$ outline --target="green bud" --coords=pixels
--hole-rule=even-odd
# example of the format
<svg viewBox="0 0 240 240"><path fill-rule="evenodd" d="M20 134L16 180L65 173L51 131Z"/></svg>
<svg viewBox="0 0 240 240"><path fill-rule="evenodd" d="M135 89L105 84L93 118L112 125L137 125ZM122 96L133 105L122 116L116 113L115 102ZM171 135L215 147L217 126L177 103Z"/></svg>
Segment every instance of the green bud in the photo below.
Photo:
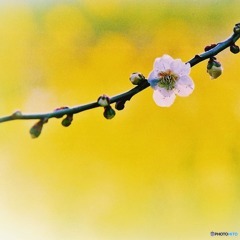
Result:
<svg viewBox="0 0 240 240"><path fill-rule="evenodd" d="M131 83L135 85L138 85L145 80L146 80L143 74L139 72L136 72L131 74L129 80L130 78Z"/></svg>
<svg viewBox="0 0 240 240"><path fill-rule="evenodd" d="M220 62L218 62L215 60L209 60L207 67L207 71L208 73L211 77L211 79L215 79L219 77L222 73L223 69Z"/></svg>
<svg viewBox="0 0 240 240"><path fill-rule="evenodd" d="M114 110L113 108L112 110L112 107L110 105L104 108L104 113L103 114L106 119L112 119L115 115L116 114Z"/></svg>
<svg viewBox="0 0 240 240"><path fill-rule="evenodd" d="M117 103L116 101L115 108L115 109L119 110L123 110L125 106L125 101L118 101Z"/></svg>
<svg viewBox="0 0 240 240"><path fill-rule="evenodd" d="M38 122L34 124L30 130L30 134L32 138L36 138L39 137L42 131L43 126L44 122L43 120L39 120Z"/></svg>
<svg viewBox="0 0 240 240"><path fill-rule="evenodd" d="M238 46L234 44L235 45L231 45L230 47L230 51L235 54L239 53L240 49L239 50L239 46Z"/></svg>
<svg viewBox="0 0 240 240"><path fill-rule="evenodd" d="M61 123L62 125L62 126L66 127L70 126L73 120L73 115L71 114L72 115L67 115L66 118L63 119Z"/></svg>

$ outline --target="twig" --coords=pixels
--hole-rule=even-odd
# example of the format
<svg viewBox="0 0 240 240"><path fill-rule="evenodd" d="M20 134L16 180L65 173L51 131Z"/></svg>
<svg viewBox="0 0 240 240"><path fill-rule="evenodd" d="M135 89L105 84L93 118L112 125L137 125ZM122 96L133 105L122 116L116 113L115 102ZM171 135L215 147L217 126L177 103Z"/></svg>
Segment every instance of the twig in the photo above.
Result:
<svg viewBox="0 0 240 240"><path fill-rule="evenodd" d="M100 106L97 101L90 103L73 107L69 108L65 107L59 108L55 110L52 112L45 113L29 114L23 114L19 111L17 111L12 114L8 116L2 117L0 119L0 123L9 121L14 120L29 120L38 119L40 120L54 118L60 118L64 116L64 115L75 114L88 110L95 108L100 107ZM149 83L145 80L143 83L128 91L117 95L110 98L110 104L118 102L124 102L131 99L134 95L149 87Z"/></svg>
<svg viewBox="0 0 240 240"><path fill-rule="evenodd" d="M51 112L44 113L28 114L24 114L19 111L17 111L10 115L2 117L0 117L0 123L15 120L27 120L38 119L39 121L31 128L30 132L33 137L37 137L41 134L42 126L51 118L60 118L65 115L67 116L62 122L62 126L69 126L73 119L73 115L81 112L102 106L98 101L90 103L69 108L65 107L58 108ZM197 55L186 63L189 63L191 67L192 67L203 61L207 59L211 59L226 48L230 47L231 52L235 53L239 52L239 47L234 44L240 37L240 22L234 26L234 33L230 37L223 41L205 48L205 52ZM146 78L144 78L137 86L126 92L108 98L108 106L103 107L107 110L111 109L110 104L116 103L115 108L118 110L123 110L125 102L130 100L133 96L142 91L150 86ZM109 117L104 115L107 118L112 118L112 116Z"/></svg>

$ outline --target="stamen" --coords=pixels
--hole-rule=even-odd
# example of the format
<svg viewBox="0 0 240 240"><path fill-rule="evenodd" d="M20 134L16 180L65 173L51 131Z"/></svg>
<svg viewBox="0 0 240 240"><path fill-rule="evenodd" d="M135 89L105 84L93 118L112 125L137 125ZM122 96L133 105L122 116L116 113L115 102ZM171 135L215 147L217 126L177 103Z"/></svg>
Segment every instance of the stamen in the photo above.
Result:
<svg viewBox="0 0 240 240"><path fill-rule="evenodd" d="M168 90L172 90L175 86L175 84L178 79L179 78L177 74L175 74L170 70L165 70L167 71L162 71L158 73L159 79L158 86L164 88Z"/></svg>

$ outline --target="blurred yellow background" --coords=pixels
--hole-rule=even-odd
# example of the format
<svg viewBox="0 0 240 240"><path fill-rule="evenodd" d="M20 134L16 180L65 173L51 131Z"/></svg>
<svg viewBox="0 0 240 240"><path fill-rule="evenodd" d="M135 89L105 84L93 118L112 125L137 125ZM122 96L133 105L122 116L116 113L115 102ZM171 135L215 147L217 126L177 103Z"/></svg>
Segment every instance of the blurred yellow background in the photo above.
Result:
<svg viewBox="0 0 240 240"><path fill-rule="evenodd" d="M171 108L160 108L153 101L151 88L138 94L111 120L104 119L100 108L78 114L69 128L62 127L59 119L52 119L46 124L40 137L32 140L28 131L35 121L16 121L0 124L0 239L7 240L188 240L212 239L210 231L222 232L231 231L240 233L240 138L240 97L239 93L240 77L240 55L233 55L228 49L217 56L225 71L219 79L212 81L206 72L206 61L192 68L191 74L196 86L192 96L177 99ZM196 53L201 53L206 45L221 41L231 35L234 24L239 22L239 0L180 1L175 0L155 1L86 0L60 1L30 1L0 1L0 116L8 115L18 109L25 113L46 112L62 106L73 106L94 101L102 94L114 95L132 88L129 77L132 72L141 71L146 77L151 70L155 58L167 54L188 62Z"/></svg>

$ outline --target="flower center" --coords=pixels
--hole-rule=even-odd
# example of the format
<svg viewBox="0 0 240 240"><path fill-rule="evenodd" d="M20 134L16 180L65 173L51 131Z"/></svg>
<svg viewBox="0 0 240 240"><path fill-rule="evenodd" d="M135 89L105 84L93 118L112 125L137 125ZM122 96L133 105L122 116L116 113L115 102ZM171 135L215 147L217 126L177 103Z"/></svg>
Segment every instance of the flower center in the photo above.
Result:
<svg viewBox="0 0 240 240"><path fill-rule="evenodd" d="M176 81L178 80L179 76L171 71L172 70L165 70L167 71L162 71L158 73L159 79L158 86L162 88L165 88L167 90L172 90L175 86Z"/></svg>

